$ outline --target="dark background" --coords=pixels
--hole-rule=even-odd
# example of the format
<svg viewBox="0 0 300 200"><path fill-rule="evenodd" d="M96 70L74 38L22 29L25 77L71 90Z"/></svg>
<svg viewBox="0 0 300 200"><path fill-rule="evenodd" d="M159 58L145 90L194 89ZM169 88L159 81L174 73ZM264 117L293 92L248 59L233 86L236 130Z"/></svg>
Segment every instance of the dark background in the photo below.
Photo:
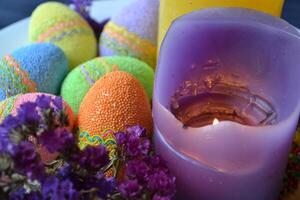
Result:
<svg viewBox="0 0 300 200"><path fill-rule="evenodd" d="M30 16L33 9L39 4L46 1L47 0L0 0L0 29L10 24L26 17ZM283 18L290 22L292 24L300 28L300 0L286 0L283 13ZM71 0L59 0L62 2L68 3Z"/></svg>

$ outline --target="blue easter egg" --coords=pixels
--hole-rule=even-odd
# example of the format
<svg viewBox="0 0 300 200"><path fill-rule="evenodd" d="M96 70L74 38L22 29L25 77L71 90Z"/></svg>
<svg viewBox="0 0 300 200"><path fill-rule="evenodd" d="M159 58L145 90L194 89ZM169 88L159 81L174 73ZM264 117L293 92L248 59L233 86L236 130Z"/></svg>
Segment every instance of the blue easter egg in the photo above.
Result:
<svg viewBox="0 0 300 200"><path fill-rule="evenodd" d="M61 49L54 45L49 43L40 43L38 44L32 44L21 48L15 51L11 54L3 57L0 61L0 101L12 96L23 93L36 92L42 92L52 94L59 94L62 81L68 73L68 62L65 55Z"/></svg>

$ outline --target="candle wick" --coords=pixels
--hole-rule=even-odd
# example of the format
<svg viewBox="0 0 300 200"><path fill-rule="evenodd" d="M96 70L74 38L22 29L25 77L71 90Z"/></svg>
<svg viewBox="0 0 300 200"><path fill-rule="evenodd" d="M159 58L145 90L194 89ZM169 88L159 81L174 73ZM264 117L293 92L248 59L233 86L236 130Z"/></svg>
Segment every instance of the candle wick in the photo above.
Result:
<svg viewBox="0 0 300 200"><path fill-rule="evenodd" d="M213 121L213 125L215 125L219 124L219 121L216 117Z"/></svg>

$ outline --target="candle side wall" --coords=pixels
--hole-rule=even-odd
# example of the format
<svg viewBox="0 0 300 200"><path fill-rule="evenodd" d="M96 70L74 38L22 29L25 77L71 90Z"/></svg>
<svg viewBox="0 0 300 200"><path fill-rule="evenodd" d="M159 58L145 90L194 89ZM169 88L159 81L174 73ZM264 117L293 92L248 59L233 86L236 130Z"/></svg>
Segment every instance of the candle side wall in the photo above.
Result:
<svg viewBox="0 0 300 200"><path fill-rule="evenodd" d="M231 18L223 20L217 16L215 20L200 20L201 12L182 17L173 23L165 39L161 48L155 83L153 101L153 112L155 128L154 134L156 149L168 163L171 170L176 175L180 199L227 200L276 200L278 194L290 147L295 131L300 111L300 93L299 89L300 81L298 77L300 73L300 44L298 36L288 27L276 27L282 22L274 23L260 23L254 20L235 20ZM261 126L249 126L227 121L222 121L217 125L211 125L199 128L184 128L182 123L170 112L170 104L175 91L187 80L208 80L207 91L214 86L215 81L220 81L244 88L246 92L266 98L274 107L277 114L277 122L271 125ZM205 86L207 81L202 81Z"/></svg>

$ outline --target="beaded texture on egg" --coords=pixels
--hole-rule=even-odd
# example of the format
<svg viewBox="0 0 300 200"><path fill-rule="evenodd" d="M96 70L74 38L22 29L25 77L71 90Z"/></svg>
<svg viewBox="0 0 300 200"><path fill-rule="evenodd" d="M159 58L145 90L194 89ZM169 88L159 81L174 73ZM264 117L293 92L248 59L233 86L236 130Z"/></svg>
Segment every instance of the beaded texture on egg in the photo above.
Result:
<svg viewBox="0 0 300 200"><path fill-rule="evenodd" d="M86 61L96 57L97 51L97 42L93 31L87 22L77 13L66 6L60 3L56 2L48 2L40 5L35 9L31 17L29 32L30 41L35 42L50 42L58 46L63 50L67 57L69 62L69 67L72 68Z"/></svg>
<svg viewBox="0 0 300 200"><path fill-rule="evenodd" d="M100 78L107 73L116 70L128 72L137 78L143 86L147 93L149 99L151 100L152 96L153 83L154 79L154 72L152 68L145 63L134 58L129 57L115 56L110 57L106 57L96 58L80 65L70 72L64 81L62 86L61 93L62 96L68 103L72 108L75 114L77 114L81 103L84 97L88 91L94 84Z"/></svg>
<svg viewBox="0 0 300 200"><path fill-rule="evenodd" d="M155 68L156 64L157 45L158 23L159 0L136 0L131 3L125 7L110 20L105 27L102 34L100 38L100 52L101 56L109 56L116 55L129 56L137 58L145 62L151 66L151 67Z"/></svg>
<svg viewBox="0 0 300 200"><path fill-rule="evenodd" d="M81 132L80 134L85 132L89 134L90 138L96 135L100 135L102 137L101 133L105 130L119 131L124 130L129 126L136 125L140 125L146 128L149 135L152 133L152 121L150 105L145 91L139 81L130 74L125 72L115 71L117 72L110 72L97 81L84 98L79 110L78 117L78 125Z"/></svg>
<svg viewBox="0 0 300 200"><path fill-rule="evenodd" d="M54 94L58 94L60 90L61 83L67 74L68 70L68 63L64 53L61 49L49 43L44 43L42 44L34 44L23 47L15 51L10 55L4 56L0 61L0 101L10 97L21 93L36 92L36 91L49 93Z"/></svg>

